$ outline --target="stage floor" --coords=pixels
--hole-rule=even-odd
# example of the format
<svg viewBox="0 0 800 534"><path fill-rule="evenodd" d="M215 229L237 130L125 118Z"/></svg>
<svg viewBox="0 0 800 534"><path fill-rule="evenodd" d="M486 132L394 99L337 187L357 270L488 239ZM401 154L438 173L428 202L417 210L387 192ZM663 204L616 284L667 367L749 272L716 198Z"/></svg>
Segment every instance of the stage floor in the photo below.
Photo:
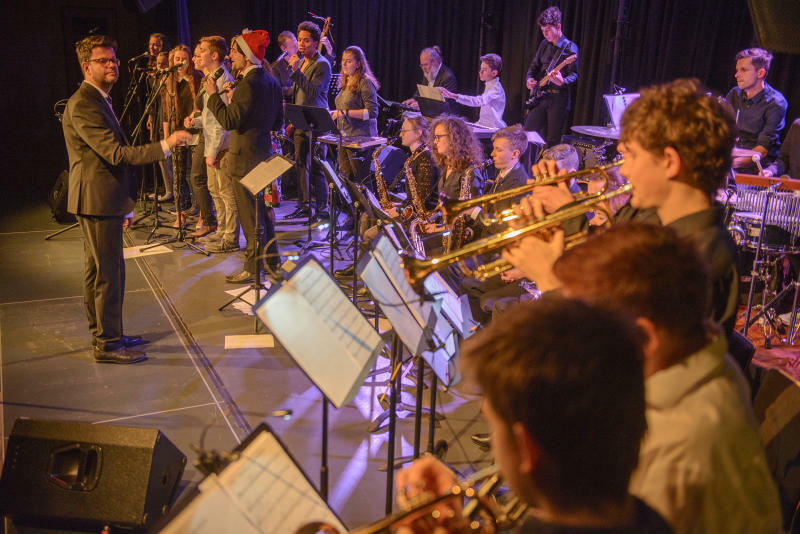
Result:
<svg viewBox="0 0 800 534"><path fill-rule="evenodd" d="M241 269L241 253L205 256L185 248L126 260L125 333L145 337L148 361L132 365L95 364L82 300L83 246L80 228L72 229L46 242L46 234L65 227L52 221L46 205L4 212L0 235L2 294L0 298L0 422L5 446L14 421L19 417L53 419L157 428L181 449L189 461L180 487L182 495L203 476L192 464L197 457L190 444L199 445L204 427L209 426L204 445L205 449L231 450L264 420L273 428L315 484L319 482L322 396L276 340L274 348L225 348L226 336L252 334L255 318L232 306L221 312L216 309L232 297L226 292L243 287L225 283L224 274ZM366 427L383 411L376 399L383 387L366 384L352 404L330 412L329 451L329 504L351 528L384 516L386 474L377 470L386 461L388 433L369 434ZM439 395L436 410L442 417L434 437L449 444L445 459L459 470L470 471L488 464L490 458L469 442L471 433L487 431L476 398L456 387ZM405 417L398 423L397 456L411 455L414 434L413 414L401 412ZM306 235L304 228L290 228L281 236L282 251L296 249L293 241ZM144 243L150 228L145 227L128 232L126 247ZM410 381L403 387L403 401L414 403L414 390ZM271 415L275 410L292 410L290 420ZM294 210L294 203L283 203L278 216ZM427 418L423 419L422 446L427 442ZM176 231L165 227L158 232L172 237ZM328 258L327 247L316 250L322 259ZM165 214L166 224L175 218ZM337 259L337 269L346 266Z"/></svg>

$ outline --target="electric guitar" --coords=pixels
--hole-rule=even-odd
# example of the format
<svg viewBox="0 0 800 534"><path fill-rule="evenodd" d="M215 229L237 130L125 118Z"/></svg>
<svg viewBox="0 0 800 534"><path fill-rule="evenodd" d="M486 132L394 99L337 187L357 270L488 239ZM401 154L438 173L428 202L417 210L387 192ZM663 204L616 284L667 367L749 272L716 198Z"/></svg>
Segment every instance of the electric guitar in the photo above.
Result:
<svg viewBox="0 0 800 534"><path fill-rule="evenodd" d="M529 98L526 100L525 105L526 109L531 109L537 105L545 92L543 87L550 82L550 76L561 71L561 69L577 60L577 54L572 54L560 63L553 69L546 74L530 91Z"/></svg>

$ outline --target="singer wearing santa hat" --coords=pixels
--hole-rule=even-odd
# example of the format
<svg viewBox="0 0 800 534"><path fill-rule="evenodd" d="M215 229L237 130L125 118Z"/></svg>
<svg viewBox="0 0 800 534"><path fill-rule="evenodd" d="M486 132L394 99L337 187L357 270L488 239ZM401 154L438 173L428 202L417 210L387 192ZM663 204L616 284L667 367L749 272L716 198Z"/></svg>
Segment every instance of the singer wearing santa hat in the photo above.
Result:
<svg viewBox="0 0 800 534"><path fill-rule="evenodd" d="M239 284L253 281L261 263L259 259L267 243L266 264L274 269L280 264L272 219L263 201L263 193L259 193L255 203L252 195L241 184L241 179L257 165L272 155L270 132L279 130L283 123L282 97L280 84L262 68L262 63L269 40L268 32L261 30L250 31L245 29L241 35L234 37L230 51L232 68L241 74L227 107L220 97L214 80L206 80L204 86L209 95L207 105L224 129L230 130L229 170L234 182L234 191L241 225L247 242L244 265L242 270L226 276L226 281Z"/></svg>

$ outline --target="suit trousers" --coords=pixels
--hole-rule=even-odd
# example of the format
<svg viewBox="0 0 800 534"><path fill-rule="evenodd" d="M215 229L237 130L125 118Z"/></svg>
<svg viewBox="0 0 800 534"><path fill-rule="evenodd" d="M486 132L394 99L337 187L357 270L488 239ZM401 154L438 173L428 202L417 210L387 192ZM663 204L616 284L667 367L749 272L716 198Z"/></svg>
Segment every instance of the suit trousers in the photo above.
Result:
<svg viewBox="0 0 800 534"><path fill-rule="evenodd" d="M204 149L203 136L201 135L198 144L190 147L191 157L190 184L191 183L193 197L198 208L204 225L209 226L216 225L216 219L212 209L212 204L211 197L208 185L208 179L204 155Z"/></svg>
<svg viewBox="0 0 800 534"><path fill-rule="evenodd" d="M528 114L525 120L524 129L527 131L536 131L545 139L547 147L551 147L560 143L562 135L564 131L567 114L569 107L569 93L567 89L556 93L547 93L537 105Z"/></svg>
<svg viewBox="0 0 800 534"><path fill-rule="evenodd" d="M245 261L243 269L251 273L255 273L259 264L266 264L273 268L280 265L279 253L271 210L265 205L263 191L254 197L241 183L242 177L233 177L234 191L242 230L246 239ZM270 243L266 250L268 256L260 262L258 256L263 254L265 243Z"/></svg>
<svg viewBox="0 0 800 534"><path fill-rule="evenodd" d="M97 216L77 215L78 220L84 239L85 270L83 288L84 302L90 329L97 347L106 350L117 350L121 345L121 337L123 333L122 320L122 310L125 285L125 267L123 253L122 216Z"/></svg>
<svg viewBox="0 0 800 534"><path fill-rule="evenodd" d="M239 220L237 220L237 200L233 180L228 170L228 161L229 155L226 151L222 156L217 158L217 167L207 166L208 183L210 194L215 204L217 215L217 235L226 240L238 244L239 236Z"/></svg>
<svg viewBox="0 0 800 534"><path fill-rule="evenodd" d="M308 132L295 129L294 133L295 151L295 159L297 171L297 175L301 193L298 204L304 203L310 206L311 188L315 198L315 206L317 211L327 211L328 197L328 186L318 165L314 163L312 158ZM325 144L320 146L320 157L324 158L327 151Z"/></svg>

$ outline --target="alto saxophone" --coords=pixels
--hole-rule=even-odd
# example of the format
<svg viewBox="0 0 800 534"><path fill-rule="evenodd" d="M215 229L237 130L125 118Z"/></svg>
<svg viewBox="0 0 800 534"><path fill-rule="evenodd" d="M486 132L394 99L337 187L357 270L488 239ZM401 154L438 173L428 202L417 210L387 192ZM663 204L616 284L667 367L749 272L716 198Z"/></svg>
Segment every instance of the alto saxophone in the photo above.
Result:
<svg viewBox="0 0 800 534"><path fill-rule="evenodd" d="M444 253L448 253L452 250L460 248L468 236L467 234L466 219L468 215L464 214L455 218L449 233L445 232L443 239ZM471 191L472 177L474 172L482 169L487 165L492 163L493 159L487 159L468 167L462 176L461 188L459 194L459 200L469 200L471 197Z"/></svg>
<svg viewBox="0 0 800 534"><path fill-rule="evenodd" d="M375 176L379 202L380 206L383 210L387 210L393 207L380 163L379 156L382 151L393 143L396 139L396 137L388 139L386 143L374 151L372 157L375 170Z"/></svg>
<svg viewBox="0 0 800 534"><path fill-rule="evenodd" d="M420 234L424 234L424 225L429 217L424 204L425 199L421 197L418 187L418 183L413 173L412 164L423 154L429 152L429 148L423 144L417 153L407 159L404 165L404 171L409 190L411 197L411 212L407 217L404 211L405 219L413 218L409 226L409 234L412 245L416 252L423 257L426 255L423 241Z"/></svg>

